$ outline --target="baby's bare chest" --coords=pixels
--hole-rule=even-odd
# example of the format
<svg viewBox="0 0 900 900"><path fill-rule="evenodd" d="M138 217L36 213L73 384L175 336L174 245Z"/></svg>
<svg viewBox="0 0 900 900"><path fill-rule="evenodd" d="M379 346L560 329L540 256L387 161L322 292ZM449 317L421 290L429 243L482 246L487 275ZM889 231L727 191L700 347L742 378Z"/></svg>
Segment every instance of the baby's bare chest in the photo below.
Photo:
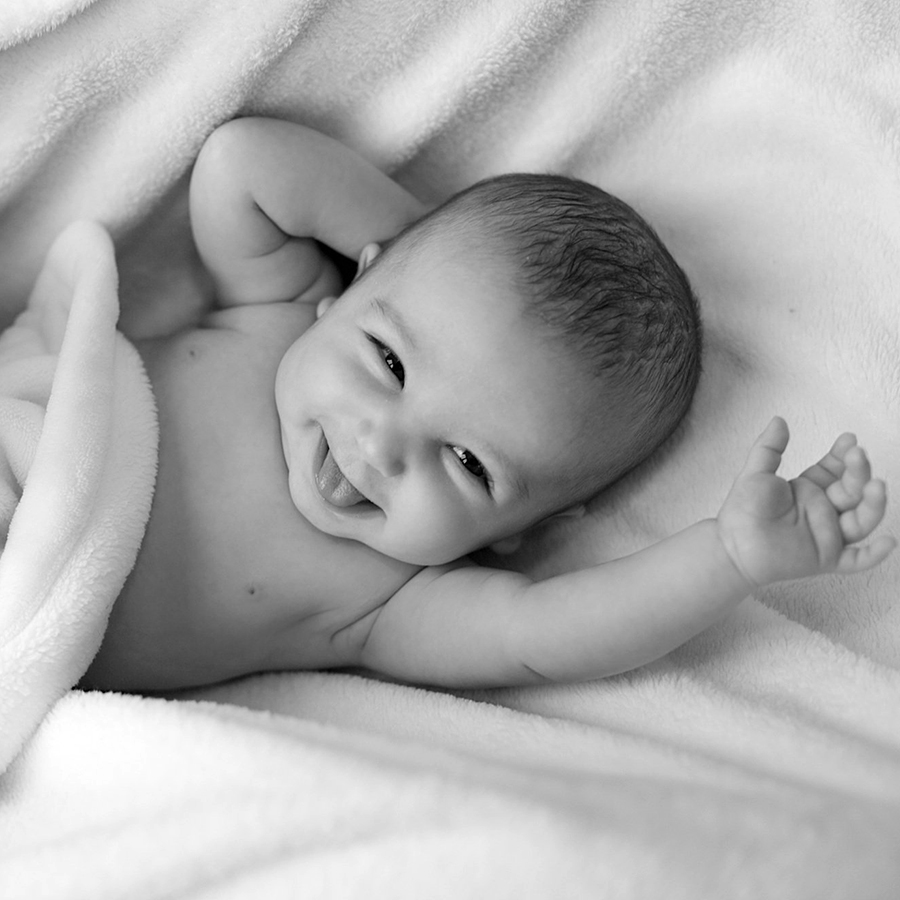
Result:
<svg viewBox="0 0 900 900"><path fill-rule="evenodd" d="M251 532L197 533L188 528L166 534L148 533L148 540L114 609L104 643L91 674L97 686L123 690L167 690L212 683L262 671L330 668L354 665L374 615L415 572L414 568L383 557L370 557L365 547L342 546L294 530L266 548L256 543Z"/></svg>
<svg viewBox="0 0 900 900"><path fill-rule="evenodd" d="M355 648L372 614L414 574L417 568L389 559L363 545L322 534L300 515L290 498L273 393L275 373L283 348L268 343L203 332L165 347L147 362L157 399L160 421L159 472L151 516L137 563L114 610L94 672L108 674L104 686L128 689L174 688L213 682L263 670L353 665Z"/></svg>

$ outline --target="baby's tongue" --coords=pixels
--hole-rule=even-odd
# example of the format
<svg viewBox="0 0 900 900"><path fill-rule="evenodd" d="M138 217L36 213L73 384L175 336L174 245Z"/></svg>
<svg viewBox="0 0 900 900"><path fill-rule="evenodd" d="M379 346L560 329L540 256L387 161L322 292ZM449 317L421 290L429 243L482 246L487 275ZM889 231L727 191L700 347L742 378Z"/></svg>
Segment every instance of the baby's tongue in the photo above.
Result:
<svg viewBox="0 0 900 900"><path fill-rule="evenodd" d="M329 449L316 478L318 488L321 494L328 502L340 507L348 507L367 499L346 479L334 460L331 450Z"/></svg>

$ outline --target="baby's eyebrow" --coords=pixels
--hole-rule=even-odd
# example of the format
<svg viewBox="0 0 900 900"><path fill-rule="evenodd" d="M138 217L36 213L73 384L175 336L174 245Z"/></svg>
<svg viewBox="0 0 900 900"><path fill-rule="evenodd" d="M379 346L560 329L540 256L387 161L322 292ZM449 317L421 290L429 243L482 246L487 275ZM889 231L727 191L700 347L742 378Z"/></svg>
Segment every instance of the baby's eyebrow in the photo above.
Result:
<svg viewBox="0 0 900 900"><path fill-rule="evenodd" d="M371 303L373 310L389 324L408 348L416 350L416 342L412 332L401 313L393 307L385 300L375 297Z"/></svg>

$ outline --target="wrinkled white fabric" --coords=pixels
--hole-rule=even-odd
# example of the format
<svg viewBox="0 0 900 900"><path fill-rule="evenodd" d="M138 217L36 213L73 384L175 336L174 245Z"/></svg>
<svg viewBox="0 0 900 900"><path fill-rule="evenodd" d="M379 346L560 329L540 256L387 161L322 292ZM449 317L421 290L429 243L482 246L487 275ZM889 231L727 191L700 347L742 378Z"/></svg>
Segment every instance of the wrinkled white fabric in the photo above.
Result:
<svg viewBox="0 0 900 900"><path fill-rule="evenodd" d="M212 127L238 114L295 118L346 141L427 200L437 200L484 175L517 169L562 171L592 180L628 200L656 226L690 276L702 302L706 327L705 371L694 408L680 435L656 459L592 504L588 517L556 523L527 542L522 559L531 570L544 573L629 552L716 510L751 441L774 412L786 417L794 435L783 467L789 475L821 456L839 431L855 430L894 493L900 481L900 206L897 202L900 165L900 7L888 0L752 2L748 0L472 0L434 3L315 0L110 0L73 3L12 4L0 12L0 306L9 322L25 303L48 247L68 221L87 217L101 222L116 240L123 332L132 336L168 330L193 317L206 297L190 242L185 199L189 165ZM666 659L632 673L595 683L453 695L332 672L261 676L194 694L207 703L70 692L59 701L0 780L0 895L7 897L379 897L802 898L893 897L900 879L900 684L900 553L877 571L855 579L826 578L774 587ZM61 666L42 704L72 685L110 598L98 590L83 648L74 622L45 632ZM30 439L6 453L4 512L16 505ZM10 410L27 436L46 428L42 403L14 393ZM24 660L16 675L23 697L45 682ZM891 503L885 528L900 535L898 504Z"/></svg>

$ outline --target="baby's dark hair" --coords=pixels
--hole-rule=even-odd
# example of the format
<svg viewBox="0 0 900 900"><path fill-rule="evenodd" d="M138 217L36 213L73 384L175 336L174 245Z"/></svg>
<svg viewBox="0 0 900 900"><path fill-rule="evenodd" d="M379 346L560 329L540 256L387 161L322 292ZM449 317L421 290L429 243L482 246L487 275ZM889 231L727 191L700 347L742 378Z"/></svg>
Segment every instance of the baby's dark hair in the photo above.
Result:
<svg viewBox="0 0 900 900"><path fill-rule="evenodd" d="M670 436L689 408L700 375L702 331L697 300L685 275L651 226L625 202L587 182L558 175L508 174L480 181L445 202L413 227L414 235L425 237L436 227L447 226L480 234L511 260L528 315L535 317L603 385L601 393L627 408L627 418L617 424L628 431L621 460L593 488L607 485L643 460Z"/></svg>

